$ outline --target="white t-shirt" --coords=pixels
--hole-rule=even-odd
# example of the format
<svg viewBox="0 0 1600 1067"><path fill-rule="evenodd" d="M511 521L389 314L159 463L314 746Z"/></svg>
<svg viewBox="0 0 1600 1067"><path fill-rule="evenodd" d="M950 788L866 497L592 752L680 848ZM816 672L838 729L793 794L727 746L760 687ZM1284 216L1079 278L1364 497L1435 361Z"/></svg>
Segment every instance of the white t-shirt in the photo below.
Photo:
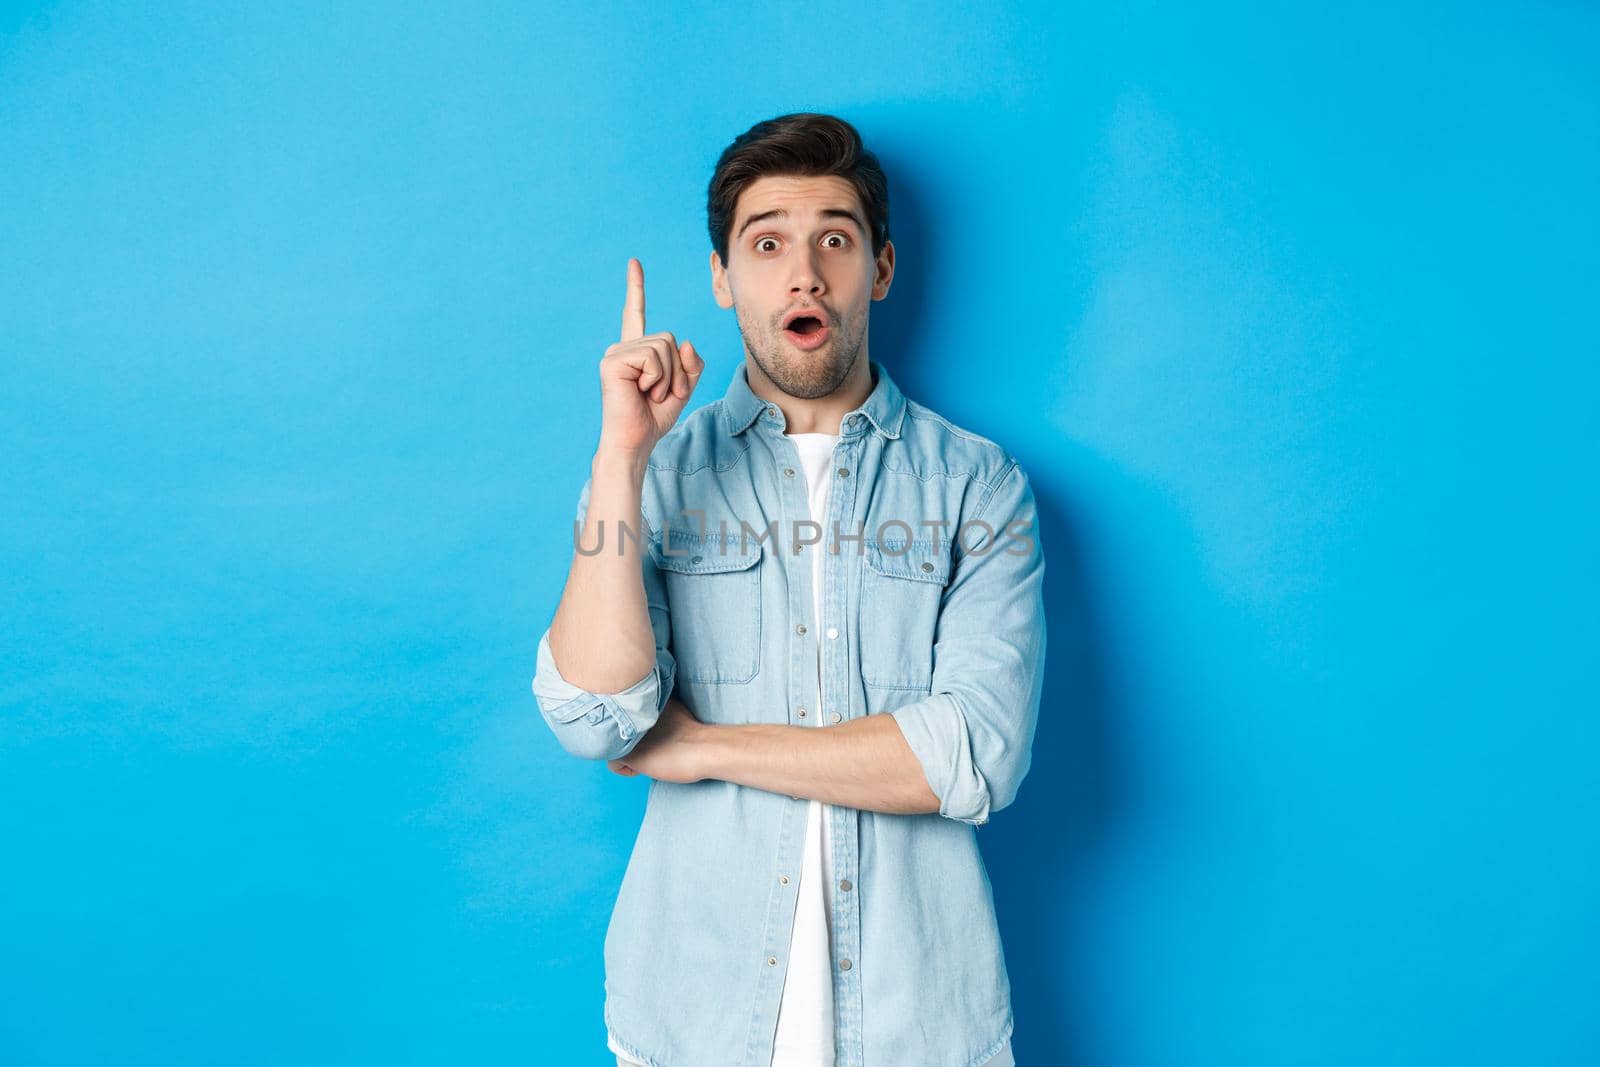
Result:
<svg viewBox="0 0 1600 1067"><path fill-rule="evenodd" d="M806 833L797 888L797 907L778 1018L772 1067L834 1067L834 1045L833 963L831 956L831 904L833 887L829 805L808 799ZM785 434L796 445L806 478L811 519L823 528L821 541L805 547L812 565L813 632L824 633L825 621L822 617L822 561L831 532L827 517L832 475L832 453L840 435L820 433ZM820 726L831 724L827 708L818 701L806 705L809 724ZM1014 1067L1009 1043L981 1067ZM608 1034L608 1048L616 1054L619 1067L644 1067L621 1051ZM820 643L816 665L817 693L821 692Z"/></svg>
<svg viewBox="0 0 1600 1067"><path fill-rule="evenodd" d="M777 1026L772 1067L834 1067L833 963L831 956L831 902L833 886L829 805L808 799L806 831L796 913ZM807 481L811 519L823 527L822 540L803 549L811 558L814 633L821 634L827 623L822 611L822 560L826 550L828 503L832 479L832 453L840 435L820 433L793 433L785 435L796 445ZM820 700L808 702L811 725L828 725L828 709ZM815 693L821 693L820 641L812 643L817 650Z"/></svg>

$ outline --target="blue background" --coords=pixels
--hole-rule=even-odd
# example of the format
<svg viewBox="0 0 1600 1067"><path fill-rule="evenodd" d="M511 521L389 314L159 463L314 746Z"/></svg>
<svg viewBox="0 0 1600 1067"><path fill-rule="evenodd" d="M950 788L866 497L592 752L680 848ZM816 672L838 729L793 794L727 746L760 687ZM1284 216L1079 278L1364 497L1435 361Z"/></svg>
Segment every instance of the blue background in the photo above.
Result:
<svg viewBox="0 0 1600 1067"><path fill-rule="evenodd" d="M571 551L570 517L598 434L597 359L616 336L628 256L646 266L649 326L695 340L710 362L693 406L718 397L741 357L735 324L710 298L703 194L717 153L752 122L790 110L830 110L856 123L889 169L899 273L873 318L871 347L910 395L1013 450L1034 478L1049 559L1050 673L1031 773L1016 804L980 831L1006 939L1023 1067L1600 1063L1600 789L1597 785L1595 389L1600 16L1591 4L1219 6L1123 4L1061 14L1022 6L779 5L357 7L64 4L4 8L0 48L0 1061L9 1064L611 1063L603 1047L601 941L648 787L564 755L527 689Z"/></svg>

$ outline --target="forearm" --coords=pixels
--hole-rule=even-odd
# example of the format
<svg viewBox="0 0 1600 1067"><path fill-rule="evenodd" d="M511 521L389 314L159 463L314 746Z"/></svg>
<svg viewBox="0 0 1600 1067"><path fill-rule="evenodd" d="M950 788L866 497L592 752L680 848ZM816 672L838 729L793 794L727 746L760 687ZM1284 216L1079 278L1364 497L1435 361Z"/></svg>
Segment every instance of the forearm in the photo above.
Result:
<svg viewBox="0 0 1600 1067"><path fill-rule="evenodd" d="M835 726L817 727L755 724L747 725L708 724L702 742L702 776L770 791L857 809L903 814L938 812L939 802L898 725L891 716L878 713Z"/></svg>
<svg viewBox="0 0 1600 1067"><path fill-rule="evenodd" d="M655 664L655 641L649 618L639 556L642 550L641 496L647 457L601 452L593 459L588 503L563 594L550 629L550 651L562 676L574 685L598 693L616 692L634 684ZM586 555L577 546L590 550L601 544L601 551Z"/></svg>

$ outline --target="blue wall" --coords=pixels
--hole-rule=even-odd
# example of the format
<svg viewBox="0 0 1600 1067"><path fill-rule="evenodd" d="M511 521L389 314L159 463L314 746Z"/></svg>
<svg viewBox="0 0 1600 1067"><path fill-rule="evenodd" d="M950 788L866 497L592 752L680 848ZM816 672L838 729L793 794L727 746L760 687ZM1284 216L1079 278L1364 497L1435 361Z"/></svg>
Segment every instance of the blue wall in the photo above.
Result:
<svg viewBox="0 0 1600 1067"><path fill-rule="evenodd" d="M834 110L858 125L890 170L899 274L873 319L872 350L910 394L1018 454L1035 480L1050 563L1051 670L1032 771L1016 805L980 832L1005 930L1024 1066L1588 1065L1600 1061L1596 649L1595 307L1600 183L1600 13L1585 4L1238 7L1132 4L1093 14L985 4L947 12L859 4L598 9L441 5L429 11L63 3L2 9L0 29L0 1057L5 1064L605 1064L600 943L648 787L564 756L528 693L535 640L555 608L570 550L570 516L598 431L597 359L616 334L627 256L645 263L651 327L695 340L710 362L694 406L718 396L741 357L734 322L709 296L703 190L718 151L753 121L792 109Z"/></svg>

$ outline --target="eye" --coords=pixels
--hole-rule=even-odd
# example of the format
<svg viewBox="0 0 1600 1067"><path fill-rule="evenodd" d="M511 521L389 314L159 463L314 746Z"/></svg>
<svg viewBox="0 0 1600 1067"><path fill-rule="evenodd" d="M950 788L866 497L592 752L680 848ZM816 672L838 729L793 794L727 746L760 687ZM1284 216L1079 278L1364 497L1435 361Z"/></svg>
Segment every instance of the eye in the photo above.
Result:
<svg viewBox="0 0 1600 1067"><path fill-rule="evenodd" d="M757 251L765 251L762 246L768 243L776 244L776 239L769 236L763 236L755 241L755 247Z"/></svg>
<svg viewBox="0 0 1600 1067"><path fill-rule="evenodd" d="M831 246L835 248L845 248L850 246L851 240L848 235L840 231L835 231L824 237L824 243L834 238L838 238L840 243Z"/></svg>

